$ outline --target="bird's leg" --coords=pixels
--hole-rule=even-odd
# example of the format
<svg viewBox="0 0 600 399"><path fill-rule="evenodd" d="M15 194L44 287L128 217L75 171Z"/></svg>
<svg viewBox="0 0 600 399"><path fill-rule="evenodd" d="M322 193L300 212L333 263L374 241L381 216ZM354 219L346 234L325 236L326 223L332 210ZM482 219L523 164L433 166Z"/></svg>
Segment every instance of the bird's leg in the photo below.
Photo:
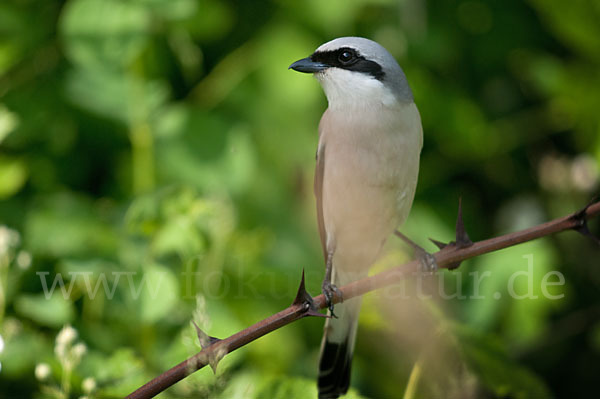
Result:
<svg viewBox="0 0 600 399"><path fill-rule="evenodd" d="M397 230L393 233L414 249L415 257L420 261L422 270L424 272L434 272L438 270L438 267L434 256L426 251L421 247L406 236Z"/></svg>
<svg viewBox="0 0 600 399"><path fill-rule="evenodd" d="M327 256L325 277L322 284L322 291L326 299L328 308L330 312L332 317L337 318L337 317L334 313L334 307L333 300L334 296L338 296L341 302L343 299L341 291L332 283L332 269L333 251L328 251Z"/></svg>

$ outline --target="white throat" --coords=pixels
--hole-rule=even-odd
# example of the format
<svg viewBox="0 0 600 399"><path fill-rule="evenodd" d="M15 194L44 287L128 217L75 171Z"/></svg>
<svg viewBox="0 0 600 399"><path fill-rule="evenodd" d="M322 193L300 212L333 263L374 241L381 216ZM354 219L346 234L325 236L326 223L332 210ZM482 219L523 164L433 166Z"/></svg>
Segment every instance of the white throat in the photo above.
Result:
<svg viewBox="0 0 600 399"><path fill-rule="evenodd" d="M322 72L316 73L315 76L322 86L328 100L329 107L333 109L340 108L353 108L386 106L389 107L396 104L397 100L393 93L380 81L368 75L358 72L350 71L338 68L328 68Z"/></svg>

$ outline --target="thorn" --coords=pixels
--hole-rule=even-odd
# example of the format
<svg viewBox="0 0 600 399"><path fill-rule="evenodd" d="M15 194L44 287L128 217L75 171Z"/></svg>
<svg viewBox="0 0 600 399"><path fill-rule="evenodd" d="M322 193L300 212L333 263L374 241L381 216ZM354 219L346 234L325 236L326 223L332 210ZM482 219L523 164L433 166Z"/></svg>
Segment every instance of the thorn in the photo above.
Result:
<svg viewBox="0 0 600 399"><path fill-rule="evenodd" d="M456 226L456 247L460 249L468 247L474 243L470 239L465 229L464 223L462 215L462 198L459 198L459 202L457 219Z"/></svg>
<svg viewBox="0 0 600 399"><path fill-rule="evenodd" d="M585 205L585 207L578 211L573 214L570 219L576 222L578 224L572 229L593 240L596 244L600 245L600 238L593 235L589 229L588 224L587 213L587 209L598 200L598 196L594 196L589 203Z"/></svg>
<svg viewBox="0 0 600 399"><path fill-rule="evenodd" d="M305 284L305 273L303 268L301 280L297 293L292 305L304 305L304 313L302 317L307 316L328 317L327 316L319 312L314 303L313 299L310 294L306 291Z"/></svg>
<svg viewBox="0 0 600 399"><path fill-rule="evenodd" d="M192 320L192 322L196 330L197 334L202 350L204 350L221 340L215 337L209 336ZM213 371L215 375L219 361L227 354L227 348L223 346L224 347L220 347L215 351L209 351L208 355L208 359L209 365Z"/></svg>
<svg viewBox="0 0 600 399"><path fill-rule="evenodd" d="M211 368L214 374L216 374L218 364L223 357L227 354L227 349L224 345L220 347L216 349L218 350L209 353L208 357L209 365Z"/></svg>
<svg viewBox="0 0 600 399"><path fill-rule="evenodd" d="M444 243L440 241L438 241L432 238L429 238L429 240L441 250L448 246L449 244Z"/></svg>
<svg viewBox="0 0 600 399"><path fill-rule="evenodd" d="M586 218L586 213L588 208L595 203L600 199L598 195L596 195L580 210L576 212L575 213L572 217L572 218L579 219Z"/></svg>
<svg viewBox="0 0 600 399"><path fill-rule="evenodd" d="M469 237L466 231L462 214L462 198L459 198L458 212L456 224L456 236L455 240L448 243L444 243L431 238L428 239L441 250L446 248L459 249L465 248L471 246L473 243ZM454 270L460 266L461 262L457 262L452 264L448 265L447 270Z"/></svg>
<svg viewBox="0 0 600 399"><path fill-rule="evenodd" d="M587 237L591 239L597 244L600 245L600 238L597 237L592 234L587 225L587 221L585 221L583 225L574 228L574 230Z"/></svg>
<svg viewBox="0 0 600 399"><path fill-rule="evenodd" d="M394 230L394 234L416 251L425 251L421 247L405 235L398 230Z"/></svg>
<svg viewBox="0 0 600 399"><path fill-rule="evenodd" d="M305 288L305 273L303 268L302 273L302 275L300 284L298 289L297 294L293 302L292 301L292 305L299 305L304 303L308 301L312 302L312 298L308 293Z"/></svg>
<svg viewBox="0 0 600 399"><path fill-rule="evenodd" d="M438 268L435 257L399 231L397 230L393 233L400 238L406 243L413 248L415 258L420 261L422 270L428 273L432 272L437 270ZM430 238L433 243L441 249L447 245Z"/></svg>
<svg viewBox="0 0 600 399"><path fill-rule="evenodd" d="M215 337L209 336L204 332L204 331L200 329L198 325L192 319L192 322L196 330L199 341L202 348L202 349L206 349L207 348L211 345L221 340Z"/></svg>
<svg viewBox="0 0 600 399"><path fill-rule="evenodd" d="M413 248L416 257L420 257L427 253L425 250L405 235L399 231L395 229L394 234L402 240L412 248Z"/></svg>
<svg viewBox="0 0 600 399"><path fill-rule="evenodd" d="M587 216L586 213L588 208L595 203L600 199L598 195L597 195L592 198L590 202L589 202L580 210L574 213L575 214L571 216L572 219L577 220L587 220Z"/></svg>
<svg viewBox="0 0 600 399"><path fill-rule="evenodd" d="M447 269L449 270L453 270L458 268L460 266L461 262L459 261L460 262L456 262L448 265Z"/></svg>

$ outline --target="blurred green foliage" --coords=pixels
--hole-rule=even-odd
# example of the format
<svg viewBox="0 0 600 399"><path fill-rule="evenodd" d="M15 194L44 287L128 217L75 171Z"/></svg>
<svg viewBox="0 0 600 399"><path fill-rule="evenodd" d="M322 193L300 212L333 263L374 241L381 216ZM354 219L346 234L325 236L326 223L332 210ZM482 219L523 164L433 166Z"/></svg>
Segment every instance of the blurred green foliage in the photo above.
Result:
<svg viewBox="0 0 600 399"><path fill-rule="evenodd" d="M317 123L327 103L315 80L286 70L290 63L309 54L320 44L338 36L359 35L377 40L391 51L406 71L422 116L425 138L416 203L403 231L422 244L427 237L450 240L458 199L462 195L466 225L472 238L481 239L538 223L582 207L597 190L600 160L600 3L592 0L464 1L385 0L271 1L215 0L3 0L0 6L0 392L1 398L121 397L198 350L192 318L212 336L224 337L285 307L292 299L304 267L310 292L317 294L323 274L311 188ZM381 305L385 294L371 294L365 299L354 364L352 397L402 397L408 385L420 397L585 397L596 391L597 365L600 361L599 252L583 237L567 233L468 261L459 271L440 274L446 287L459 287L466 298L410 302L422 317L422 325L403 317L403 303ZM322 320L303 320L259 340L221 360L216 377L209 369L200 371L160 396L166 398L313 398ZM545 274L552 271L563 273L565 283L547 289L560 299L549 299L541 287ZM408 259L400 244L393 242L378 269ZM65 325L72 325L78 334L57 350ZM517 295L530 292L538 299L509 297L510 280ZM490 272L479 284L469 272ZM429 331L420 342L410 334ZM530 261L534 272L524 279Z"/></svg>

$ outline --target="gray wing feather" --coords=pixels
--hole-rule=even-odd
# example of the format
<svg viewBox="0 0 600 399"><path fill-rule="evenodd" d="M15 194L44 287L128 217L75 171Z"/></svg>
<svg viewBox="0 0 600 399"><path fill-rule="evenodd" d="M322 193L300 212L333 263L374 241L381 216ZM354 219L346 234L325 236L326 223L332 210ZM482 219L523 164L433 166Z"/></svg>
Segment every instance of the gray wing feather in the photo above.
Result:
<svg viewBox="0 0 600 399"><path fill-rule="evenodd" d="M326 231L325 230L323 212L322 195L324 172L325 156L324 145L319 147L316 158L316 165L314 183L314 191L316 202L317 219L319 232L324 258L326 262L327 256Z"/></svg>

